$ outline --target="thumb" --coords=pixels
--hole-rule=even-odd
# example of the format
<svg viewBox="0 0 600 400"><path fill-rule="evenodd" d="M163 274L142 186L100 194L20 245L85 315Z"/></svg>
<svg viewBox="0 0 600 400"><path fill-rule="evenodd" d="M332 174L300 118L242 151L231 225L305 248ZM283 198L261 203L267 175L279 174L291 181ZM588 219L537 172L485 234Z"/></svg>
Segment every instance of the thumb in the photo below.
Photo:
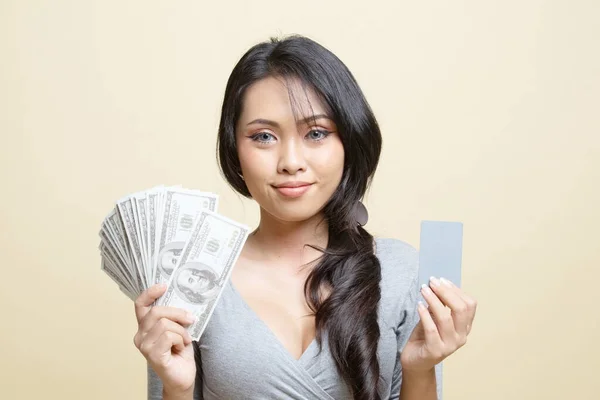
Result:
<svg viewBox="0 0 600 400"><path fill-rule="evenodd" d="M167 284L158 284L152 286L140 294L134 303L136 316L138 323L142 320L149 311L156 300L165 292L167 288Z"/></svg>

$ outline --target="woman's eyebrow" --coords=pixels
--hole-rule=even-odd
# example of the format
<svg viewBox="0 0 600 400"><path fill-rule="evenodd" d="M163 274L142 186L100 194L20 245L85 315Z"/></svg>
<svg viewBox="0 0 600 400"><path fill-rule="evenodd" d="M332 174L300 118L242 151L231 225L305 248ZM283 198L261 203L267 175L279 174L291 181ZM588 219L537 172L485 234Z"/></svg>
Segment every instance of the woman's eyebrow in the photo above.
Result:
<svg viewBox="0 0 600 400"><path fill-rule="evenodd" d="M298 125L306 124L309 122L315 122L320 119L327 119L332 120L328 115L324 114L316 114L318 115L311 116L297 121ZM276 122L268 119L258 118L248 123L247 126L254 124L262 124L271 126L275 128L280 128L280 125Z"/></svg>

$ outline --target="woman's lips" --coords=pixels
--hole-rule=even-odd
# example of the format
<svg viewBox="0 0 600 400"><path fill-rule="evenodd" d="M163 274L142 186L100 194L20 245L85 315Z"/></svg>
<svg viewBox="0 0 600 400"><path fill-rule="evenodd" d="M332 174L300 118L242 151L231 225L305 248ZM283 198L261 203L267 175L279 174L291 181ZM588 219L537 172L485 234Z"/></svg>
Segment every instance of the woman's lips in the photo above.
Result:
<svg viewBox="0 0 600 400"><path fill-rule="evenodd" d="M312 185L313 184L307 184L305 185L293 187L284 187L282 186L278 187L274 187L280 194L286 197L291 198L296 198L301 196L309 190Z"/></svg>

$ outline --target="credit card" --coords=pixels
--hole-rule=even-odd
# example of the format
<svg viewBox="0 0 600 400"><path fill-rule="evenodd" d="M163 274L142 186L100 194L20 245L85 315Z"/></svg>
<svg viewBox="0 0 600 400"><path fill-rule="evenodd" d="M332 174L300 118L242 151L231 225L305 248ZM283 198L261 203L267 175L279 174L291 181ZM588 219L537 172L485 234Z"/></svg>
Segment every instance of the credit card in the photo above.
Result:
<svg viewBox="0 0 600 400"><path fill-rule="evenodd" d="M461 222L441 221L422 221L421 225L419 255L419 287L423 284L429 285L430 277L433 276L438 278L443 277L449 280L457 286L461 288L461 269L462 257L463 225ZM438 383L438 398L441 399L443 390L443 361L436 366L436 379ZM419 288L419 299L425 304L427 304L422 295Z"/></svg>
<svg viewBox="0 0 600 400"><path fill-rule="evenodd" d="M428 285L430 277L433 276L438 278L443 277L449 280L458 287L461 287L461 270L463 235L463 226L462 222L441 221L422 221L421 225L419 255L419 287L423 284Z"/></svg>

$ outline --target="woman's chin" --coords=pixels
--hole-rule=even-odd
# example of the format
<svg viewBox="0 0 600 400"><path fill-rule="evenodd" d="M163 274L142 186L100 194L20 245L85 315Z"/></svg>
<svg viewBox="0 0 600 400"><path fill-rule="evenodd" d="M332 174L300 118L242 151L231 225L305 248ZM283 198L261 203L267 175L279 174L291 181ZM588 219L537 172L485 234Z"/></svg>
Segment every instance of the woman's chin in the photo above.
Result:
<svg viewBox="0 0 600 400"><path fill-rule="evenodd" d="M307 207L306 209L298 206L294 207L283 207L273 210L273 212L267 212L278 220L284 222L301 222L306 221L314 217L318 214L320 210L314 207Z"/></svg>

